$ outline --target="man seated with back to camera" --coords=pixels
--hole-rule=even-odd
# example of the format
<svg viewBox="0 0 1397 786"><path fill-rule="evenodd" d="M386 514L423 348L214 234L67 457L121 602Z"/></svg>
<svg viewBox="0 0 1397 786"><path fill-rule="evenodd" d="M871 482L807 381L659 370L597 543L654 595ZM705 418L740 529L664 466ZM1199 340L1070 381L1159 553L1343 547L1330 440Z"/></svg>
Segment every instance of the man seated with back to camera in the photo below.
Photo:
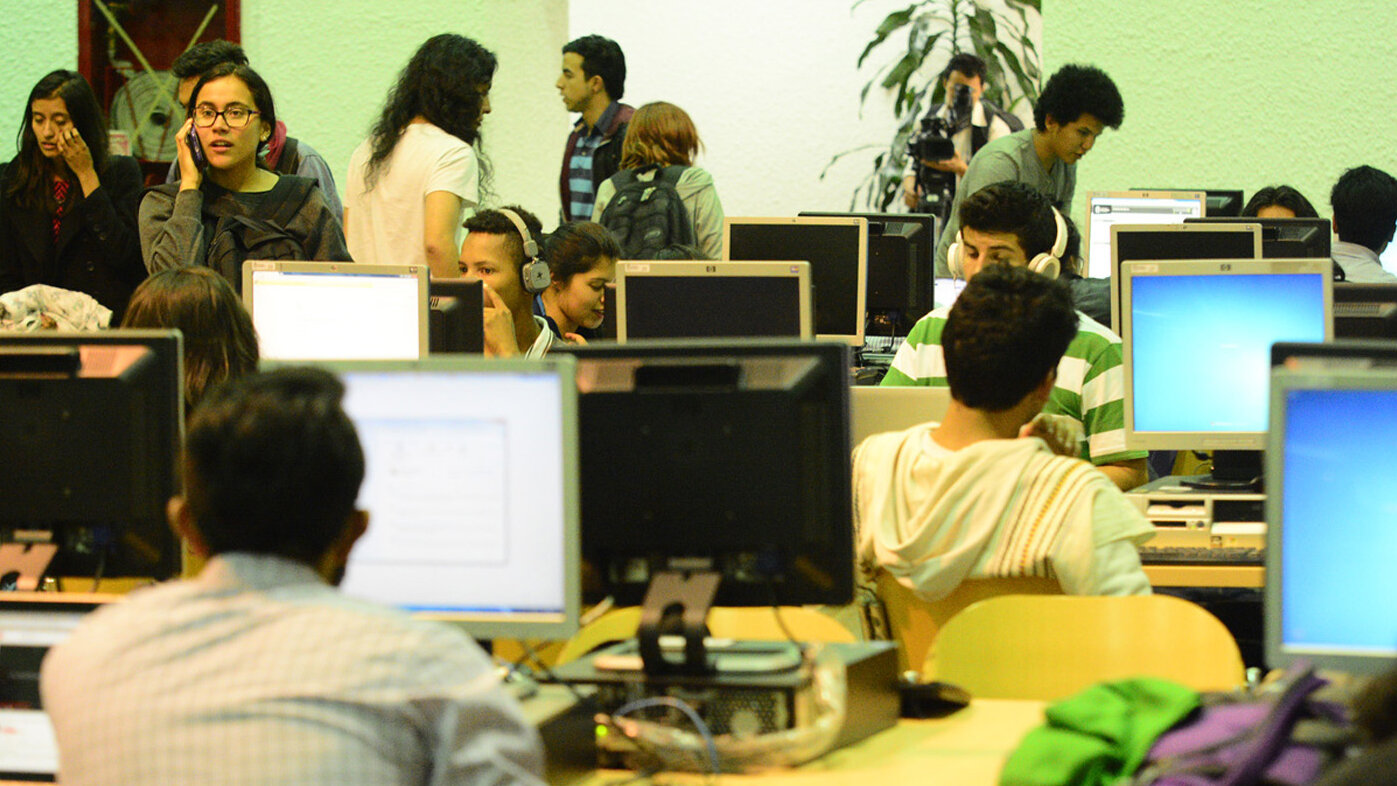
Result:
<svg viewBox="0 0 1397 786"><path fill-rule="evenodd" d="M460 630L342 595L336 589L351 550L366 530L369 515L355 506L366 464L353 423L341 408L345 387L328 372L310 368L289 368L235 379L210 391L189 424L183 459L184 494L169 503L170 526L208 564L197 577L142 589L93 613L42 663L41 698L54 726L64 784L226 784L259 783L409 784L542 783L543 757L538 735L500 684L488 656Z"/></svg>
<svg viewBox="0 0 1397 786"><path fill-rule="evenodd" d="M943 421L868 437L854 452L853 469L859 560L866 575L881 569L930 602L946 597L965 579L1034 576L1056 578L1065 593L1084 595L1126 595L1151 593L1135 546L1154 535L1153 528L1109 480L1075 455L1075 440L1061 420L1045 419L1039 414L1057 388L1060 360L1079 329L1067 286L1019 266L997 264L972 277L950 311L941 335L951 399Z"/></svg>
<svg viewBox="0 0 1397 786"><path fill-rule="evenodd" d="M1125 449L1121 339L1109 329L1079 311L1079 326L1059 364L1055 385L1043 411L1066 416L1078 424L1086 436L1078 455L1096 465L1120 488L1128 490L1147 481L1146 452ZM999 265L1038 268L1056 277L1058 262L1052 251L1064 254L1066 222L1058 229L1060 214L1038 190L1024 183L1004 182L990 185L964 200L959 209L961 243L956 246L951 268L968 281L984 269ZM950 309L937 308L919 320L897 352L881 385L948 386L941 336Z"/></svg>
<svg viewBox="0 0 1397 786"><path fill-rule="evenodd" d="M1369 166L1360 166L1347 170L1338 180L1331 191L1332 221L1338 240L1332 245L1331 254L1335 266L1342 269L1346 281L1354 283L1372 283L1397 284L1397 276L1382 267L1379 257L1391 241L1397 228L1397 180L1387 173Z"/></svg>
<svg viewBox="0 0 1397 786"><path fill-rule="evenodd" d="M459 254L459 270L463 276L479 279L483 282L485 355L495 357L543 357L554 344L555 337L546 320L533 314L533 297L547 289L552 279L548 264L538 257L542 232L541 223L533 214L519 206L479 211L465 222L466 235ZM532 255L526 247L526 240L531 244Z"/></svg>

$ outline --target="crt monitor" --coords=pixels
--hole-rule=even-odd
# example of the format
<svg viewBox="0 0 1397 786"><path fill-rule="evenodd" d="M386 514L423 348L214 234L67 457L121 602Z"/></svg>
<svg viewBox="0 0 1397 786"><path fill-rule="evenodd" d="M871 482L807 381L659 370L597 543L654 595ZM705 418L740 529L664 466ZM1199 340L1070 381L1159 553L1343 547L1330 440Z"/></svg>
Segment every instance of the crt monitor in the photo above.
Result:
<svg viewBox="0 0 1397 786"><path fill-rule="evenodd" d="M579 398L582 493L582 542L591 598L613 595L619 604L640 602L652 577L666 570L720 574L716 603L720 605L848 604L853 594L853 554L849 412L849 347L833 341L753 340L636 342L623 345L576 347Z"/></svg>
<svg viewBox="0 0 1397 786"><path fill-rule="evenodd" d="M1316 342L1330 339L1329 311L1332 283L1327 260L1206 260L1127 263L1122 270L1125 302L1123 335L1125 432L1127 446L1133 449L1216 450L1214 476L1219 481L1234 480L1224 463L1235 456L1226 451L1261 451L1266 447L1268 388L1272 344L1288 341ZM1237 480L1252 480L1259 471L1238 466L1238 471L1253 473Z"/></svg>
<svg viewBox="0 0 1397 786"><path fill-rule="evenodd" d="M860 218L816 218L812 217L744 218L727 217L724 222L724 260L803 260L810 263L812 285L814 289L814 330L817 335L859 346L863 344L866 309L866 255L868 244L867 220Z"/></svg>
<svg viewBox="0 0 1397 786"><path fill-rule="evenodd" d="M429 281L429 353L482 353L484 348L483 323L483 297L482 282L478 279L459 278Z"/></svg>
<svg viewBox="0 0 1397 786"><path fill-rule="evenodd" d="M1253 223L1262 226L1262 258L1331 258L1331 222L1326 218L1295 218L1217 217L1209 216L1201 219L1187 219L1187 223Z"/></svg>
<svg viewBox="0 0 1397 786"><path fill-rule="evenodd" d="M1260 225L1253 223L1232 225L1184 223L1165 225L1115 225L1111 227L1111 292L1112 330L1121 335L1121 267L1124 263L1137 260L1242 259L1260 258L1262 254Z"/></svg>
<svg viewBox="0 0 1397 786"><path fill-rule="evenodd" d="M772 337L810 338L812 334L810 267L806 262L680 261L620 261L617 266L617 340L675 338Z"/></svg>
<svg viewBox="0 0 1397 786"><path fill-rule="evenodd" d="M1391 448L1397 441L1397 371L1392 368L1357 368L1344 362L1332 367L1277 368L1272 375L1270 437L1266 458L1267 524L1265 616L1266 660L1272 667L1285 667L1303 658L1319 667L1372 676L1397 666L1397 620L1385 600L1397 596L1397 572L1392 569L1392 556L1397 546L1392 510L1397 509L1397 456Z"/></svg>
<svg viewBox="0 0 1397 786"><path fill-rule="evenodd" d="M358 504L369 513L369 528L352 552L341 589L348 594L399 607L418 614L459 623L473 636L564 640L576 630L579 612L575 390L572 359L564 355L542 360L512 360L441 356L409 362L326 363L346 384L345 409L356 425L366 458L366 476Z"/></svg>
<svg viewBox="0 0 1397 786"><path fill-rule="evenodd" d="M1368 338L1397 339L1397 284L1335 282L1333 314L1335 335L1339 338Z"/></svg>
<svg viewBox="0 0 1397 786"><path fill-rule="evenodd" d="M1204 216L1204 194L1199 191L1092 191L1087 193L1087 208L1088 218L1085 229L1085 269L1081 275L1091 278L1108 278L1111 274L1111 226L1118 224L1142 225L1183 223L1186 218Z"/></svg>
<svg viewBox="0 0 1397 786"><path fill-rule="evenodd" d="M426 266L373 265L335 262L265 261L244 261L242 296L258 333L261 357L270 360L395 360L420 358L429 352L428 270Z"/></svg>
<svg viewBox="0 0 1397 786"><path fill-rule="evenodd" d="M1158 190L1189 191L1202 191L1205 195L1206 216L1216 217L1240 216L1244 205L1242 189L1213 189L1176 188Z"/></svg>
<svg viewBox="0 0 1397 786"><path fill-rule="evenodd" d="M181 333L174 330L113 330L94 333L46 333L0 334L0 440L11 457L0 477L0 528L11 541L17 531L50 532L59 550L48 572L56 576L126 576L168 578L179 570L179 551L166 521L166 504L177 491L177 470L184 418Z"/></svg>

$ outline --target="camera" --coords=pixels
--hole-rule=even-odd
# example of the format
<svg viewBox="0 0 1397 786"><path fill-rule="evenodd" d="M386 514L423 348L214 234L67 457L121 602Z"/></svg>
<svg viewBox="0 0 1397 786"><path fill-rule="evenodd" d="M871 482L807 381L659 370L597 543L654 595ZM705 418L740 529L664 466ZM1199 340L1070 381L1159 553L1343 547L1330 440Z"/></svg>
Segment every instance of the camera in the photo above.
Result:
<svg viewBox="0 0 1397 786"><path fill-rule="evenodd" d="M969 85L962 84L955 87L945 117L939 117L935 106L920 121L920 130L908 140L907 154L915 166L916 177L922 196L917 211L938 214L945 220L948 215L956 186L955 175L925 166L922 161L942 161L956 157L956 150L951 137L970 123L973 106L973 99Z"/></svg>

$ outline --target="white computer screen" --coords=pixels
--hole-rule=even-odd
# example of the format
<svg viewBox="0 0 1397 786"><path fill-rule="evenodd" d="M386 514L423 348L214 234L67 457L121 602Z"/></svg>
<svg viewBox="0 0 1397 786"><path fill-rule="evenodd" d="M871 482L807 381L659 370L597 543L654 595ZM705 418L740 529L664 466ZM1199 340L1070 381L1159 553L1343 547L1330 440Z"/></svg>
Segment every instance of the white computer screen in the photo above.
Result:
<svg viewBox="0 0 1397 786"><path fill-rule="evenodd" d="M271 360L358 360L415 359L427 354L423 331L427 306L418 274L373 274L343 271L331 272L309 272L278 270L252 270L251 275L250 311L258 334L261 357Z"/></svg>
<svg viewBox="0 0 1397 786"><path fill-rule="evenodd" d="M358 504L370 514L368 530L352 552L342 587L346 593L411 610L462 620L477 635L502 635L501 628L514 623L561 623L568 614L577 561L575 497L575 423L571 415L574 381L558 368L517 371L478 367L502 362L477 360L475 369L350 370L335 365L347 388L344 406L357 428L366 456L366 476Z"/></svg>
<svg viewBox="0 0 1397 786"><path fill-rule="evenodd" d="M1111 225L1116 224L1182 224L1186 218L1204 216L1204 200L1202 195L1165 192L1121 192L1109 193L1093 192L1088 195L1088 220L1085 277L1106 278L1111 276Z"/></svg>

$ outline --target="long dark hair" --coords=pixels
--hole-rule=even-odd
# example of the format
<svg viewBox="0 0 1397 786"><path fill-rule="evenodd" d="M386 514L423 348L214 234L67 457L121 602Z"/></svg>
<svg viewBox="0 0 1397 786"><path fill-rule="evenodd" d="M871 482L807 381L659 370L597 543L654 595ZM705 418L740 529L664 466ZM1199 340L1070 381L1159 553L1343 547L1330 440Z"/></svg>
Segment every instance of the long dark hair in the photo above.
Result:
<svg viewBox="0 0 1397 786"><path fill-rule="evenodd" d="M372 153L365 172L365 181L371 190L381 168L394 149L401 134L413 119L418 116L474 147L480 166L482 184L489 181L490 167L481 153L478 123L482 107L480 88L490 86L497 63L497 57L474 40L456 34L440 34L424 42L403 70L389 95L382 113L372 129Z"/></svg>
<svg viewBox="0 0 1397 786"><path fill-rule="evenodd" d="M10 165L9 187L4 196L24 209L43 209L53 213L57 207L49 184L59 171L52 161L43 156L31 124L32 106L36 100L61 98L65 103L70 120L90 150L95 170L100 175L105 169L108 158L108 136L102 111L90 85L82 75L77 72L59 69L46 74L32 89L24 106L23 116L17 139L18 154Z"/></svg>

